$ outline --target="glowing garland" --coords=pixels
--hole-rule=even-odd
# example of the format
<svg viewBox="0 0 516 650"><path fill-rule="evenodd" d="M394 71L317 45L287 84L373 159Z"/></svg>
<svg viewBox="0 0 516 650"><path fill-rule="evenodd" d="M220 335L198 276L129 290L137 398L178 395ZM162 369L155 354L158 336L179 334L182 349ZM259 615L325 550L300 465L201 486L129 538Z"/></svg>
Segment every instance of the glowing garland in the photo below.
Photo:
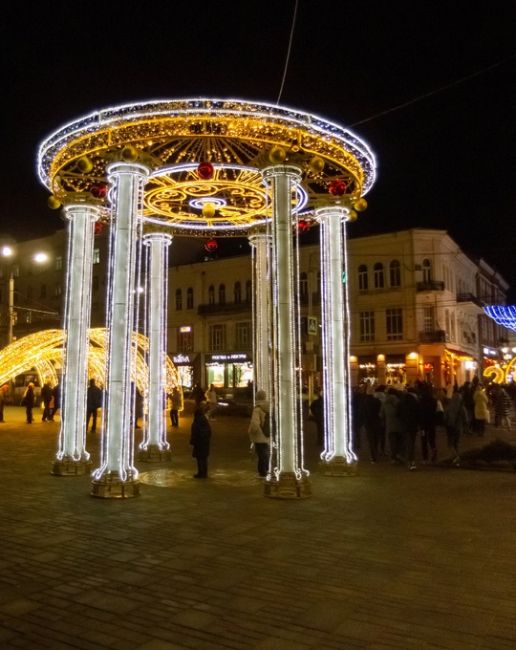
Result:
<svg viewBox="0 0 516 650"><path fill-rule="evenodd" d="M484 307L484 312L498 324L514 331L516 331L516 305L492 305Z"/></svg>
<svg viewBox="0 0 516 650"><path fill-rule="evenodd" d="M116 159L139 162L153 170L145 192L145 216L172 225L184 234L194 234L200 230L210 230L221 237L236 229L244 231L265 219L266 196L260 175L264 165L278 162L269 156L286 156L288 164L298 166L304 173L304 189L299 189L295 210L300 211L309 204L313 207L328 195L328 187L337 182L342 184L349 198L355 200L367 193L375 179L375 159L369 148L350 131L310 114L261 103L252 103L240 100L197 99L147 102L112 108L84 117L60 129L41 144L38 154L38 173L41 180L53 194L52 203L65 202L70 194L93 192L100 202L112 200L111 191L99 193L95 188L105 186L108 166ZM217 199L219 207L214 215L192 211L192 202L200 197ZM197 174L197 166L203 161L210 166L214 178Z"/></svg>

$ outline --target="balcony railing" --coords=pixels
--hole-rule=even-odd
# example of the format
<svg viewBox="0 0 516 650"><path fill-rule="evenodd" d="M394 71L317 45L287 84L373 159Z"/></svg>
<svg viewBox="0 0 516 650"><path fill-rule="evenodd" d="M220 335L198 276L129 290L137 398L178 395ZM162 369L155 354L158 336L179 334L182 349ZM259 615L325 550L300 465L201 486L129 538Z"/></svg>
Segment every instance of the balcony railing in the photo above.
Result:
<svg viewBox="0 0 516 650"><path fill-rule="evenodd" d="M416 282L416 291L420 292L421 291L443 291L445 288L444 281L429 280L429 281Z"/></svg>
<svg viewBox="0 0 516 650"><path fill-rule="evenodd" d="M243 301L239 303L230 302L226 303L202 304L198 305L198 315L217 314L228 314L242 312L247 312L251 310L251 302Z"/></svg>
<svg viewBox="0 0 516 650"><path fill-rule="evenodd" d="M470 302L475 304L480 307L484 307L482 302L478 297L471 293L459 293L456 297L457 302L461 302L462 303L466 302Z"/></svg>
<svg viewBox="0 0 516 650"><path fill-rule="evenodd" d="M448 338L445 330L435 330L433 331L424 331L419 333L420 342L425 343L445 343Z"/></svg>

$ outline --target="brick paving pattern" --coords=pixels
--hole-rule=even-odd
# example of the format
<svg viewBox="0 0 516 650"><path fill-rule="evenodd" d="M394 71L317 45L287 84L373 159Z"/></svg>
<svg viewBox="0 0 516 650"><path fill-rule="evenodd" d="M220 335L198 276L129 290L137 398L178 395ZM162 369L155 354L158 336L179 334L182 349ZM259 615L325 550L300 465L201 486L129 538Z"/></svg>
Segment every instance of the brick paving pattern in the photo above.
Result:
<svg viewBox="0 0 516 650"><path fill-rule="evenodd" d="M307 464L312 470L313 497L299 501L265 499L247 441L247 419L221 416L213 424L213 444L208 481L192 480L195 468L188 444L190 417L180 418L180 428L169 433L173 456L172 462L158 465L136 463L142 474L141 497L122 501L90 498L90 477L56 477L49 474L55 453L58 423L24 424L20 407L6 408L6 424L0 424L0 498L2 553L0 557L0 648L5 649L163 650L200 649L314 650L469 649L515 650L516 646L516 473L419 466L416 473L384 461L372 466L364 458L355 477L331 478L318 475L314 431L307 425ZM491 427L485 439L465 439L464 447L483 444L498 435ZM98 438L87 435L94 468L98 462ZM440 457L450 456L439 433Z"/></svg>

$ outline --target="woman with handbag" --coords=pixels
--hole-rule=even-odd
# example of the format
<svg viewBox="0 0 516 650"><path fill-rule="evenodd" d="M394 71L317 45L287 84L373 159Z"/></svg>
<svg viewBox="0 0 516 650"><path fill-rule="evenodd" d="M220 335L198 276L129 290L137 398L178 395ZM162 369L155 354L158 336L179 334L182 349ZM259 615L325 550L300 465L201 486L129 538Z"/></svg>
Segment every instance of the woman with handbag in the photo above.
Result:
<svg viewBox="0 0 516 650"><path fill-rule="evenodd" d="M32 410L34 406L35 399L34 388L34 384L30 381L23 396L21 404L26 408L26 423L32 423L33 419L33 415Z"/></svg>

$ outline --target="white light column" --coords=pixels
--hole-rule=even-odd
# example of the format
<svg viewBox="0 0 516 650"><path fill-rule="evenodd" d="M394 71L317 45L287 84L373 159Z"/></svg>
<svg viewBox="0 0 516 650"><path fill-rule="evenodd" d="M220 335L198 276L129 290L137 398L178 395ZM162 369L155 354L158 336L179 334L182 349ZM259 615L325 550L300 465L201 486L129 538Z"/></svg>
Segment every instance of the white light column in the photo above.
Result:
<svg viewBox="0 0 516 650"><path fill-rule="evenodd" d="M316 216L320 224L322 331L323 355L323 394L325 437L325 445L322 457L323 472L330 475L348 475L355 472L357 458L352 448L351 422L351 390L349 361L350 327L347 284L347 262L346 223L348 216L348 210L341 206L333 206L316 210Z"/></svg>
<svg viewBox="0 0 516 650"><path fill-rule="evenodd" d="M143 206L143 187L149 170L140 164L118 162L108 167L109 179L113 186L112 254L108 298L108 364L101 460L101 466L93 472L92 496L108 498L133 497L139 494L138 472L134 466L134 433L131 425L133 406L131 384L132 378L134 311L136 256L136 235L137 217Z"/></svg>
<svg viewBox="0 0 516 650"><path fill-rule="evenodd" d="M253 249L254 320L253 325L254 347L254 389L266 391L267 399L271 399L271 362L270 336L271 332L270 313L270 296L271 288L270 265L272 236L264 230L259 230L249 235L249 241Z"/></svg>
<svg viewBox="0 0 516 650"><path fill-rule="evenodd" d="M264 170L264 177L272 184L273 229L273 261L271 269L273 316L273 408L272 437L273 451L272 471L265 482L265 495L278 498L301 498L310 496L311 488L307 471L302 468L299 461L302 442L299 435L300 427L298 407L298 391L296 377L297 330L294 317L294 279L295 269L293 251L292 216L292 200L294 184L300 181L300 169L285 165L276 165Z"/></svg>
<svg viewBox="0 0 516 650"><path fill-rule="evenodd" d="M148 278L149 304L147 318L147 332L149 340L148 383L148 415L144 422L144 438L141 444L138 456L139 460L151 462L158 462L170 459L170 446L166 439L166 431L164 411L166 404L166 370L165 357L167 348L166 341L167 289L166 274L168 270L168 259L167 250L172 241L172 236L164 233L155 232L144 235L143 244L149 248L148 263Z"/></svg>
<svg viewBox="0 0 516 650"><path fill-rule="evenodd" d="M86 428L86 400L89 340L88 332L91 310L91 291L94 239L94 225L101 213L99 206L84 204L65 205L64 212L67 223L68 248L67 263L68 270L66 288L64 330L64 357L61 384L61 422L58 449L52 470L53 475L82 475L91 467L90 454L85 450Z"/></svg>

